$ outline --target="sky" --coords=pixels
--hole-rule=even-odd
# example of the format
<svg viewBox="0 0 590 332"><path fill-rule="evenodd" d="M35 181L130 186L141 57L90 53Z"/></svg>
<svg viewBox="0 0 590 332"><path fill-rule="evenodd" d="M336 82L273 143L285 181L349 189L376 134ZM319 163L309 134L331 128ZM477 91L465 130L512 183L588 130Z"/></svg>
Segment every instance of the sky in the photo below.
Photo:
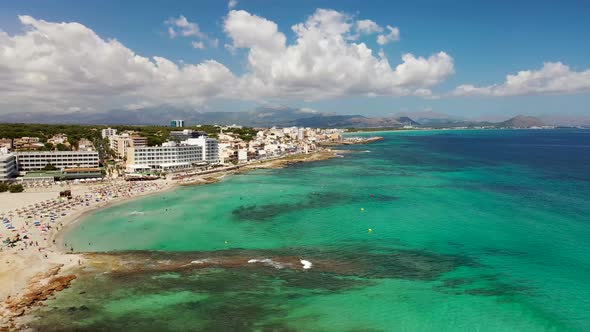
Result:
<svg viewBox="0 0 590 332"><path fill-rule="evenodd" d="M167 105L200 111L237 111L282 105L325 112L374 116L430 111L478 119L497 119L516 114L542 115L551 114L590 117L590 26L588 1L376 1L325 0L313 1L248 0L182 1L113 1L30 0L26 1L0 1L0 113L29 112L94 112L114 109L131 110Z"/></svg>

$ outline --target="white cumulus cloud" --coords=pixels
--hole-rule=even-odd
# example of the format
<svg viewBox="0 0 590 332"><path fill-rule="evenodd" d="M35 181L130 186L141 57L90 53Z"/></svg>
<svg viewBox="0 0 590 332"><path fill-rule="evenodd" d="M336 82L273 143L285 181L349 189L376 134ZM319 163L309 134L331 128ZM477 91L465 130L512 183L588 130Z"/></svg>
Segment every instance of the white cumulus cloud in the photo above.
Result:
<svg viewBox="0 0 590 332"><path fill-rule="evenodd" d="M520 71L513 75L507 75L504 83L480 87L468 84L459 86L454 90L453 94L459 96L473 95L488 96L509 96L528 95L551 94L568 94L586 92L590 92L590 70L580 71L572 71L570 67L559 62L546 62L541 69Z"/></svg>
<svg viewBox="0 0 590 332"><path fill-rule="evenodd" d="M135 104L165 104L200 105L210 98L221 95L236 82L236 78L224 65L212 60L194 65L178 65L167 59L160 57L147 58L137 54L116 40L104 40L90 29L78 23L54 23L36 19L29 16L19 16L20 21L27 27L23 34L11 36L0 30L0 109L53 111L76 107L80 109L105 109L123 107Z"/></svg>
<svg viewBox="0 0 590 332"><path fill-rule="evenodd" d="M383 31L383 28L373 21L368 19L363 19L365 20L360 20L356 21L356 29L358 33L368 35L368 34L379 33Z"/></svg>
<svg viewBox="0 0 590 332"><path fill-rule="evenodd" d="M231 9L235 8L237 6L238 2L237 0L229 0L228 4L228 8Z"/></svg>
<svg viewBox="0 0 590 332"><path fill-rule="evenodd" d="M169 35L172 39L178 36L189 37L193 36L200 38L206 38L207 36L201 31L199 26L197 23L189 22L185 16L181 15L177 18L171 18L164 22L169 25L168 30Z"/></svg>
<svg viewBox="0 0 590 332"><path fill-rule="evenodd" d="M285 35L279 31L275 23L244 11L231 11L225 21L225 30L233 41L232 48L248 48L248 63L251 71L243 77L242 81L245 85L242 91L263 96L300 96L308 100L350 95L412 95L418 90L417 95L424 95L425 89L442 81L454 72L453 58L444 52L425 57L406 54L402 56L402 62L393 68L383 53L376 55L363 43L350 42L348 38L354 25L349 16L333 10L319 9L304 22L294 25L291 29L297 34L293 44L287 46Z"/></svg>
<svg viewBox="0 0 590 332"><path fill-rule="evenodd" d="M291 43L274 22L241 10L231 10L223 21L223 29L230 39L229 48L247 50L246 69L238 76L216 60L209 60L194 64L173 61L159 56L148 57L137 54L115 39L105 39L80 23L49 22L28 16L18 16L25 30L12 36L0 30L0 112L19 110L45 111L131 109L167 104L191 107L199 107L214 99L254 100L264 102L274 102L293 99L313 100L350 95L431 96L430 88L444 80L454 72L453 58L442 51L429 56L404 54L398 62L391 64L383 52L375 53L363 43L350 42L349 36L357 31L358 24L348 15L336 11L319 9L304 22L292 26L295 39ZM176 36L193 37L192 46L199 49L219 41L212 39L198 39L205 34L181 15L169 23Z"/></svg>
<svg viewBox="0 0 590 332"><path fill-rule="evenodd" d="M390 26L391 25L387 25L387 29L389 30L389 33L379 35L377 39L377 43L380 45L385 45L391 42L398 41L399 41L400 37L400 33L399 28Z"/></svg>

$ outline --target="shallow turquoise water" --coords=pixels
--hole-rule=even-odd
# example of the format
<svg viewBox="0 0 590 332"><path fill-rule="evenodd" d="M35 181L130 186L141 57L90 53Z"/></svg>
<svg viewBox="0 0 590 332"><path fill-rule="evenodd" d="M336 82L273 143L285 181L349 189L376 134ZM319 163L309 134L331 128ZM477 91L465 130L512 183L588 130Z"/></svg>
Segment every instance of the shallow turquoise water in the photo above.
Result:
<svg viewBox="0 0 590 332"><path fill-rule="evenodd" d="M85 276L38 311L37 329L57 328L149 330L317 330L328 331L357 330L420 331L445 330L513 331L590 330L590 217L590 130L523 131L446 131L381 133L386 140L365 146L354 146L343 158L233 176L220 183L198 187L186 187L96 212L67 235L65 241L77 251L136 251L150 255L146 262L185 257L229 257L264 258L297 257L318 263L309 270L277 269L245 263L241 266L216 267L186 271L149 271L126 276L105 274Z"/></svg>

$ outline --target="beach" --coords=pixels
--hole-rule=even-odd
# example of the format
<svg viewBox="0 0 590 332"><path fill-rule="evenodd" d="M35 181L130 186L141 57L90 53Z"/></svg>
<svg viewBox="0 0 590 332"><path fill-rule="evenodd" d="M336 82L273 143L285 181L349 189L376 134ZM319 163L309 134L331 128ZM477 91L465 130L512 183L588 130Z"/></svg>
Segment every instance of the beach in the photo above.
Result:
<svg viewBox="0 0 590 332"><path fill-rule="evenodd" d="M60 236L66 230L89 213L123 202L172 189L180 185L198 185L216 182L229 175L255 169L266 168L280 168L292 163L316 161L337 157L336 151L325 149L313 153L290 155L269 160L253 162L235 167L220 168L210 172L175 174L175 181L171 175L168 179L140 182L127 182L121 179L89 184L58 184L28 188L24 193L0 193L0 219L3 223L0 235L2 242L0 249L0 317L0 329L10 329L19 328L16 319L26 314L29 309L37 305L58 291L69 286L86 262L84 254L76 254L76 249L61 240ZM62 190L71 190L72 199L59 197Z"/></svg>

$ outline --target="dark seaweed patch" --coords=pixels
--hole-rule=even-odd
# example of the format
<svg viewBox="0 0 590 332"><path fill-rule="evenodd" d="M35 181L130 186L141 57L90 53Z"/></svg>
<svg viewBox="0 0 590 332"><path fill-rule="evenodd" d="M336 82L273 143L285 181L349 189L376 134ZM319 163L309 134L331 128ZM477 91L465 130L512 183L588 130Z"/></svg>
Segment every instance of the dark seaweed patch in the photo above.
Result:
<svg viewBox="0 0 590 332"><path fill-rule="evenodd" d="M303 201L295 203L273 203L262 205L243 205L233 210L232 213L235 217L241 220L265 221L280 215L302 210L326 208L327 207L338 204L344 204L351 201L351 196L343 194L331 192L318 192L309 194Z"/></svg>
<svg viewBox="0 0 590 332"><path fill-rule="evenodd" d="M289 248L270 250L256 250L236 249L208 252L152 252L144 251L109 254L96 254L98 260L115 260L115 266L122 266L122 271L110 271L106 275L99 269L81 276L71 289L59 294L72 296L69 300L51 305L59 308L39 313L41 318L30 326L38 330L159 330L251 331L258 330L289 331L288 321L284 319L292 308L292 300L314 295L341 293L375 284L373 279L388 278L431 281L462 266L477 266L477 263L466 257L453 255L444 255L422 250L407 250L356 245L310 248ZM195 294L195 299L180 303L173 303L159 309L115 315L104 309L103 303L140 296L188 291ZM277 269L261 264L248 264L248 258L267 257L275 261L298 265ZM304 257L315 264L311 270L302 270L297 257ZM220 264L203 267L189 262L197 259L215 261ZM494 289L472 288L469 292L485 295L500 291ZM460 281L447 281L446 286L461 289Z"/></svg>
<svg viewBox="0 0 590 332"><path fill-rule="evenodd" d="M365 201L370 202L391 202L399 199L399 197L383 194L377 194L360 197L342 193L328 192L314 192L307 195L302 201L295 203L272 203L261 205L242 205L232 211L232 215L239 220L262 221L266 221L281 215L304 210L319 209L324 209L330 206L338 205L342 205L361 202Z"/></svg>

